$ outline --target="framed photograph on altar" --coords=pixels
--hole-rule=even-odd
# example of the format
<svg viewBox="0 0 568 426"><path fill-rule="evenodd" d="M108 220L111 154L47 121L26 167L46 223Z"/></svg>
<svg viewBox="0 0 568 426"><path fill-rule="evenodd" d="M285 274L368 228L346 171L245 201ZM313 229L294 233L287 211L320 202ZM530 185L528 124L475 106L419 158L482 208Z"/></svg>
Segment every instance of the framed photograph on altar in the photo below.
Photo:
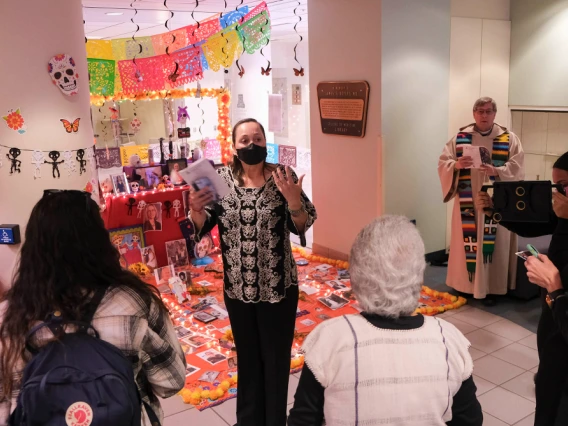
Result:
<svg viewBox="0 0 568 426"><path fill-rule="evenodd" d="M186 158L179 158L181 159L167 160L167 166L170 180L173 184L177 186L186 184L179 172L181 170L187 168L188 164Z"/></svg>
<svg viewBox="0 0 568 426"><path fill-rule="evenodd" d="M167 255L168 263L169 265L173 265L175 267L187 266L189 263L189 258L185 239L179 239L181 240L169 241L165 243Z"/></svg>
<svg viewBox="0 0 568 426"><path fill-rule="evenodd" d="M120 258L121 266L126 269L130 265L141 262L143 261L142 254L142 250L145 246L144 234L143 234L141 225L134 227L130 227L114 229L109 231L110 240L120 253Z"/></svg>
<svg viewBox="0 0 568 426"><path fill-rule="evenodd" d="M148 189L154 189L161 183L162 175L163 175L161 166L150 166L152 167L136 168L135 170L137 175L139 175L144 181L146 185L143 185Z"/></svg>
<svg viewBox="0 0 568 426"><path fill-rule="evenodd" d="M129 184L125 173L121 173L119 174L111 175L111 178L115 195L126 194L130 194L131 192Z"/></svg>

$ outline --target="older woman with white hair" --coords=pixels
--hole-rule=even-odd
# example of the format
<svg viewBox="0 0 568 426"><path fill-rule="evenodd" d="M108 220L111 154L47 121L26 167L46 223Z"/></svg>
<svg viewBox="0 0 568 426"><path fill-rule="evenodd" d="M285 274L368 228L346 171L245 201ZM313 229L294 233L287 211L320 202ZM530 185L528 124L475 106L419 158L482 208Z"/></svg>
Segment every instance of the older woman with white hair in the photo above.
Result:
<svg viewBox="0 0 568 426"><path fill-rule="evenodd" d="M473 362L468 350L470 343L453 325L440 319L416 314L425 267L425 248L419 232L407 218L396 216L384 216L371 223L360 232L351 250L350 263L351 282L356 298L364 311L359 315L348 315L328 320L314 329L304 343L305 364L288 421L289 426L320 426L325 419L326 425L376 425L380 424L433 426L442 425L478 426L483 424L482 410L476 396L476 387L472 378Z"/></svg>

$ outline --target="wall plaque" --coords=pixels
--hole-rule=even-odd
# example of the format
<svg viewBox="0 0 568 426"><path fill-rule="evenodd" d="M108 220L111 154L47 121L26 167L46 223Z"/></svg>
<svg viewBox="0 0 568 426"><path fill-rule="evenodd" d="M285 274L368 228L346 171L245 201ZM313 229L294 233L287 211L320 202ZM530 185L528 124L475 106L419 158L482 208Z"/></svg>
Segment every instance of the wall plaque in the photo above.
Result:
<svg viewBox="0 0 568 426"><path fill-rule="evenodd" d="M347 81L345 82L322 82L318 84L317 89L322 131L325 134L331 134L345 136L364 137L366 129L368 102L370 87L367 81Z"/></svg>

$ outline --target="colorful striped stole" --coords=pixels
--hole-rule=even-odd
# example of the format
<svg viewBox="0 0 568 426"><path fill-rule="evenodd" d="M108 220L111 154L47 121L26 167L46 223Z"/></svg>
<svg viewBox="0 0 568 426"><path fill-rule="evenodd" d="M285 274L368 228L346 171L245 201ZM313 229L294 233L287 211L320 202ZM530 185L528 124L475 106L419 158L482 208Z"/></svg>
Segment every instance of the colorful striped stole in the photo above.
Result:
<svg viewBox="0 0 568 426"><path fill-rule="evenodd" d="M478 249L476 212L474 207L471 177L471 170L462 169L459 174L458 185L458 194L459 198L463 237L466 259L466 266L469 276L470 282L473 282L477 265L477 257ZM492 263L492 257L494 252L497 232L497 224L490 218L485 215L485 220L482 250L484 263ZM495 138L493 142L492 163L494 167L500 167L504 165L509 158L509 152L510 142L509 133L505 132ZM463 145L472 145L473 135L470 133L459 132L456 138L456 153L458 158L463 157ZM495 177L491 176L491 181L495 181Z"/></svg>

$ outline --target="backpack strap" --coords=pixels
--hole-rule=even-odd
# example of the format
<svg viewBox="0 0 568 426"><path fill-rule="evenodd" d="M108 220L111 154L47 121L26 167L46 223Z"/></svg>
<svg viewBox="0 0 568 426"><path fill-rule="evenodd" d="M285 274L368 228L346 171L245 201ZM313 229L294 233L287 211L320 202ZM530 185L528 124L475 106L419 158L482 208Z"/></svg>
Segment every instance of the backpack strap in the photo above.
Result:
<svg viewBox="0 0 568 426"><path fill-rule="evenodd" d="M154 411L148 403L144 401L142 401L147 415L150 421L151 426L159 426L161 425L160 421L158 417Z"/></svg>
<svg viewBox="0 0 568 426"><path fill-rule="evenodd" d="M108 287L99 287L95 292L92 297L90 301L87 309L83 316L82 315L81 322L91 325L94 316L98 308L108 289Z"/></svg>

